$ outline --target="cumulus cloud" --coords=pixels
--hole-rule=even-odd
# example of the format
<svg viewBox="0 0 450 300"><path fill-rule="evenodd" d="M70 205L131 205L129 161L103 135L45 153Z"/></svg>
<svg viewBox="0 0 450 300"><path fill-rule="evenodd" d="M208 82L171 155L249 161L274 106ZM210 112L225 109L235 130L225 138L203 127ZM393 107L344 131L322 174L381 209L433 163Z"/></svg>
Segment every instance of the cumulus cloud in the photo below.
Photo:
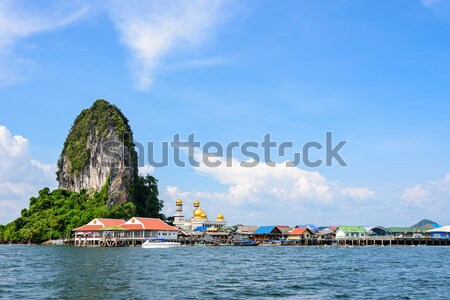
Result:
<svg viewBox="0 0 450 300"><path fill-rule="evenodd" d="M402 195L402 198L407 202L412 203L418 205L427 203L430 200L431 192L426 189L420 184L414 186L406 188Z"/></svg>
<svg viewBox="0 0 450 300"><path fill-rule="evenodd" d="M432 203L436 206L439 204L447 202L447 200L450 196L450 174L446 174L441 180L435 181L430 181L423 184L419 184L409 187L405 189L402 195L402 199L407 203L411 204L415 206L422 207L426 206Z"/></svg>
<svg viewBox="0 0 450 300"><path fill-rule="evenodd" d="M219 167L211 168L202 163L195 170L200 174L213 179L223 185L227 190L220 192L203 190L199 191L184 191L175 186L168 186L165 191L165 197L173 201L178 198L192 200L197 199L204 200L208 208L221 207L222 212L233 214L237 221L248 220L250 215L255 215L259 212L265 214L282 209L291 211L295 210L300 211L308 210L312 207L330 207L334 205L343 205L350 200L365 200L373 198L376 193L365 187L342 187L336 183L331 183L322 175L318 172L307 171L297 167L288 167L286 163L277 163L274 167L270 167L263 163L251 168L240 166L239 160L231 159L231 167L227 167L224 159L216 158L223 163ZM197 161L201 162L202 153L198 151L195 155ZM246 207L242 210L236 208Z"/></svg>
<svg viewBox="0 0 450 300"><path fill-rule="evenodd" d="M234 203L249 202L260 202L270 198L274 198L285 201L300 202L306 199L313 199L325 203L329 201L332 195L331 188L323 176L316 172L309 172L299 168L287 167L285 163L276 164L275 167L270 167L265 164L259 164L255 167L249 168L241 167L237 161L233 161L232 167L227 167L224 161L220 167L212 168L202 164L197 170L199 173L210 176L219 182L229 186L227 196L228 200Z"/></svg>
<svg viewBox="0 0 450 300"><path fill-rule="evenodd" d="M37 161L32 159L29 150L29 143L27 139L18 135L13 136L9 130L4 126L0 126L0 156L1 158L0 163L0 223L4 223L10 221L18 216L21 209L27 206L28 202L30 196L35 195L37 191L46 186L51 187L55 185L55 166Z"/></svg>
<svg viewBox="0 0 450 300"><path fill-rule="evenodd" d="M366 200L374 198L375 194L374 191L364 187L351 187L347 188L343 188L341 191L343 195L357 200Z"/></svg>
<svg viewBox="0 0 450 300"><path fill-rule="evenodd" d="M0 2L0 86L10 85L18 82L23 79L23 74L28 68L33 67L33 62L26 58L18 57L14 52L14 48L19 41L32 35L43 32L50 31L69 25L79 19L86 14L88 10L88 6L71 5L67 3L57 5L43 5L20 1L5 0Z"/></svg>
<svg viewBox="0 0 450 300"><path fill-rule="evenodd" d="M139 175L144 176L148 174L149 174L153 173L154 169L154 167L150 165L146 165L142 167L137 168L139 169Z"/></svg>
<svg viewBox="0 0 450 300"><path fill-rule="evenodd" d="M443 178L436 180L432 180L413 185L405 188L402 194L402 201L398 202L397 208L400 214L408 214L416 216L421 216L417 219L425 218L433 220L441 224L446 224L450 221L448 211L448 205L450 197L450 173L447 173Z"/></svg>
<svg viewBox="0 0 450 300"><path fill-rule="evenodd" d="M183 56L190 50L202 45L214 32L226 17L225 1L214 1L204 0L182 1L171 0L167 1L158 0L152 1L143 1L135 0L125 2L117 1L108 8L110 14L120 35L121 42L130 49L132 57L132 71L135 78L137 88L146 89L151 85L156 72L162 61L175 51L183 51Z"/></svg>

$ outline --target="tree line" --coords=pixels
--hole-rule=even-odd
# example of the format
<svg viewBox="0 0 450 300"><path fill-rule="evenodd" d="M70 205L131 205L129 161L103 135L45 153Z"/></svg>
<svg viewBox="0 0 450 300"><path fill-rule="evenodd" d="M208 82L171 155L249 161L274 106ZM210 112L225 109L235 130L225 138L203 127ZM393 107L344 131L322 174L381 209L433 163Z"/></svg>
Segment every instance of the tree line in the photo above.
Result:
<svg viewBox="0 0 450 300"><path fill-rule="evenodd" d="M73 229L81 226L96 218L111 218L127 220L135 216L160 218L165 220L165 216L161 213L164 203L159 197L157 180L152 176L138 176L133 187L133 192L130 201L123 204L114 204L108 208L108 196L107 192L109 183L108 181L100 192L90 193L84 189L79 192L73 192L63 189L56 189L52 191L46 187L39 191L38 196L30 198L29 208L21 211L20 217L6 225L0 225L0 243L40 243L52 239L69 238Z"/></svg>

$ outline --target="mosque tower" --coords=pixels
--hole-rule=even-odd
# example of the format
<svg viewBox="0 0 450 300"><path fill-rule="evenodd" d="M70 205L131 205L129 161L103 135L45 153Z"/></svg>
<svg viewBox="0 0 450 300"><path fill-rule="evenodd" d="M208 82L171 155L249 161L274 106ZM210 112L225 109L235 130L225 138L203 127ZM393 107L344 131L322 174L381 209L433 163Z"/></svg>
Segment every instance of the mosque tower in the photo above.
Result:
<svg viewBox="0 0 450 300"><path fill-rule="evenodd" d="M176 202L176 213L174 216L174 220L173 222L175 226L178 225L183 225L184 223L184 218L182 204L183 204L181 199L177 199Z"/></svg>
<svg viewBox="0 0 450 300"><path fill-rule="evenodd" d="M174 217L173 225L178 228L185 231L190 232L194 230L199 227L207 227L217 231L220 228L226 226L226 222L223 215L219 213L216 220L209 220L207 213L200 207L200 203L197 199L193 203L193 213L192 217L188 219L184 219L183 211L182 207L183 203L181 199L177 199L176 202L176 212L173 217Z"/></svg>

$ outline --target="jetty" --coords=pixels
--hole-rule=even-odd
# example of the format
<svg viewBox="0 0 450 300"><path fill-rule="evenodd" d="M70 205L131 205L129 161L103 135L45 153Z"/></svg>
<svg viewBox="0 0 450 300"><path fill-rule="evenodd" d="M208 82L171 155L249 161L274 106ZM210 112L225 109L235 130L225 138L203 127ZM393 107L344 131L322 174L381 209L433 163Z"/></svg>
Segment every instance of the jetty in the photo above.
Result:
<svg viewBox="0 0 450 300"><path fill-rule="evenodd" d="M178 199L176 203L176 213L172 226L157 218L134 217L129 220L95 218L87 224L73 230L73 238L67 240L67 244L83 247L114 247L141 246L147 239L161 238L169 241L178 242L186 246L202 245L211 246L248 245L242 241L251 241L252 245L271 246L336 246L340 247L353 246L450 246L450 226L441 226L437 224L426 224L421 227L392 227L374 226L370 227L356 226L326 226L318 227L312 224L298 225L292 227L285 225L255 226L238 224L240 225L228 226L224 217L220 212L215 220L210 220L198 201L193 201L193 217L184 219L182 200Z"/></svg>
<svg viewBox="0 0 450 300"><path fill-rule="evenodd" d="M311 237L306 239L291 241L285 239L273 240L258 240L258 242L265 246L296 246L300 247L315 246L340 246L344 247L349 246L450 246L450 238L416 237L398 237L386 236L384 237L346 238L345 239L335 238L322 239L315 237ZM120 232L108 232L107 235L99 236L79 235L70 240L66 240L64 244L68 244L80 247L116 247L141 246L150 236L126 236ZM242 240L231 237L215 237L207 234L203 235L187 235L179 233L173 240L179 242L185 246L192 246L200 244L204 244L208 246L230 245L234 245ZM248 240L255 240L252 236Z"/></svg>

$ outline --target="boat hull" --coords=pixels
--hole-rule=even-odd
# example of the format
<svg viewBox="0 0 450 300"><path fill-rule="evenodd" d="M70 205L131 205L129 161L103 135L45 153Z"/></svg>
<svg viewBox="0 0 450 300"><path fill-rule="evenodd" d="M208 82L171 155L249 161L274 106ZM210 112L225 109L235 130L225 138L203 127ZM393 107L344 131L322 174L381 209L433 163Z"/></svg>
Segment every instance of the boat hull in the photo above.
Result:
<svg viewBox="0 0 450 300"><path fill-rule="evenodd" d="M162 243L144 243L142 246L142 248L169 248L180 247L181 245L181 243L175 242L164 242Z"/></svg>
<svg viewBox="0 0 450 300"><path fill-rule="evenodd" d="M250 240L246 240L244 241L239 241L234 243L235 246L257 246L261 243L259 242L258 242Z"/></svg>

